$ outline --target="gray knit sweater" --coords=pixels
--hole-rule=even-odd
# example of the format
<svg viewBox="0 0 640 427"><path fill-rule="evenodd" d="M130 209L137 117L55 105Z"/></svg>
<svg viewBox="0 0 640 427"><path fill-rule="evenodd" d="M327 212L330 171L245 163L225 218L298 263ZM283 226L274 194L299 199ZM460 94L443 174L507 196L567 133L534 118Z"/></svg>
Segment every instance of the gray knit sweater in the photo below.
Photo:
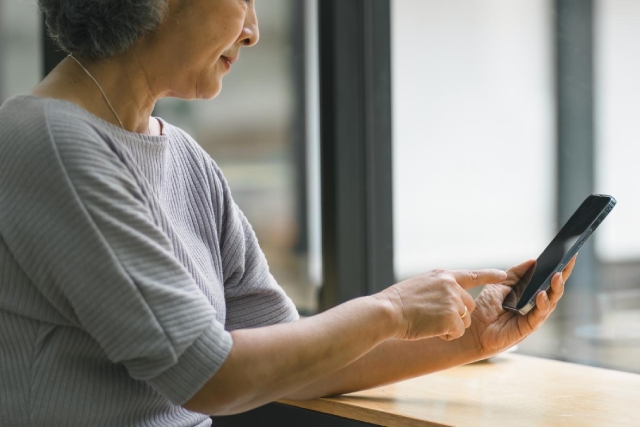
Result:
<svg viewBox="0 0 640 427"><path fill-rule="evenodd" d="M249 223L234 202L224 177L212 159L183 131L164 122L163 136L148 136L131 133L98 118L70 102L26 96L9 99L0 109L0 426L210 426L210 418L180 408L220 367L233 345L229 330L297 320L296 308L273 279Z"/></svg>

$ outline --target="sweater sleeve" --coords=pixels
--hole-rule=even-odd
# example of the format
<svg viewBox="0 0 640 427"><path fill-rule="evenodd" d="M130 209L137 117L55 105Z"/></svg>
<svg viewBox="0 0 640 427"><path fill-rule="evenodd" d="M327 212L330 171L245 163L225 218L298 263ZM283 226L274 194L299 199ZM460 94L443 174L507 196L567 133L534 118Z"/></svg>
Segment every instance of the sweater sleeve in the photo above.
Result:
<svg viewBox="0 0 640 427"><path fill-rule="evenodd" d="M240 209L234 204L235 217L229 220L235 222L234 226L238 231L236 238L241 249L240 256L233 262L226 265L230 275L225 284L225 292L227 308L226 328L230 330L261 326L298 320L299 316L294 304L278 284L269 270L266 258L260 248L253 229Z"/></svg>
<svg viewBox="0 0 640 427"><path fill-rule="evenodd" d="M81 328L98 343L112 362L124 365L133 378L145 381L174 404L182 404L195 394L223 363L232 346L231 336L215 318L215 311L188 272L173 255L170 239L154 221L143 191L106 140L89 124L55 119L25 123L0 145L0 232L17 261L38 289L69 322L70 327Z"/></svg>
<svg viewBox="0 0 640 427"><path fill-rule="evenodd" d="M222 193L220 210L221 226L220 234L223 272L224 276L225 298L227 307L226 328L230 330L249 328L294 321L299 319L296 307L276 281L271 273L265 256L260 247L255 234L248 220L232 198L230 189L219 167L209 158L211 167L215 177L217 191Z"/></svg>

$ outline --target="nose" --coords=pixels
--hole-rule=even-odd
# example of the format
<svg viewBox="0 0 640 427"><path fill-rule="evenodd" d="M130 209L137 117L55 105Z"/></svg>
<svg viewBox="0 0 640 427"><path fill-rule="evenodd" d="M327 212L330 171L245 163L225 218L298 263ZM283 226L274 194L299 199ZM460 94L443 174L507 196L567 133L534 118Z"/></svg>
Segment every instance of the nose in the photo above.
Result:
<svg viewBox="0 0 640 427"><path fill-rule="evenodd" d="M257 15L254 7L251 7L247 13L243 29L239 39L241 43L245 46L253 46L258 43L259 39L259 29Z"/></svg>

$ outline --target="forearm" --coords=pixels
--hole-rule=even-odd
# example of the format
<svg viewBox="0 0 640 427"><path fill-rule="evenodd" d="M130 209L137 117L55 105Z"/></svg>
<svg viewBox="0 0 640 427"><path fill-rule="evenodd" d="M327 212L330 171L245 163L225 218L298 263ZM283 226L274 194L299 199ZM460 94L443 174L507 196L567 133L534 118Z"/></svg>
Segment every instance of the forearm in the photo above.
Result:
<svg viewBox="0 0 640 427"><path fill-rule="evenodd" d="M232 333L234 344L228 357L214 377L184 406L188 409L205 413L221 415L242 412L283 397L325 376L350 364L384 341L394 336L396 332L392 314L387 306L371 296L351 301L319 315L296 322L253 329L239 330Z"/></svg>
<svg viewBox="0 0 640 427"><path fill-rule="evenodd" d="M451 341L445 341L439 338L433 338L416 341L407 341L396 339L391 339L377 346L364 356L345 367L287 396L288 399L299 400L342 394L371 388L439 371L481 359L479 350L475 348L470 338L467 334L460 339Z"/></svg>

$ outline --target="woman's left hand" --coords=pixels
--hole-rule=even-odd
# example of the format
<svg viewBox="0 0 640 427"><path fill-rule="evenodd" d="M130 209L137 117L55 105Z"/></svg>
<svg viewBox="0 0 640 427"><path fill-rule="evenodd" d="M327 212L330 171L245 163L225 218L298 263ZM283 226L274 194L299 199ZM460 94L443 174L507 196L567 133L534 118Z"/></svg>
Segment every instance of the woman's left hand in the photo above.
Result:
<svg viewBox="0 0 640 427"><path fill-rule="evenodd" d="M575 255L561 273L555 274L551 281L551 287L545 292L541 292L537 295L535 307L525 315L502 309L502 302L512 288L535 261L531 260L511 268L507 272L507 279L500 284L492 284L486 285L476 300L476 307L472 314L472 322L466 334L474 341L473 346L480 351L479 359L489 357L509 348L521 341L542 325L555 308L564 291L564 284L569 277L576 261Z"/></svg>

